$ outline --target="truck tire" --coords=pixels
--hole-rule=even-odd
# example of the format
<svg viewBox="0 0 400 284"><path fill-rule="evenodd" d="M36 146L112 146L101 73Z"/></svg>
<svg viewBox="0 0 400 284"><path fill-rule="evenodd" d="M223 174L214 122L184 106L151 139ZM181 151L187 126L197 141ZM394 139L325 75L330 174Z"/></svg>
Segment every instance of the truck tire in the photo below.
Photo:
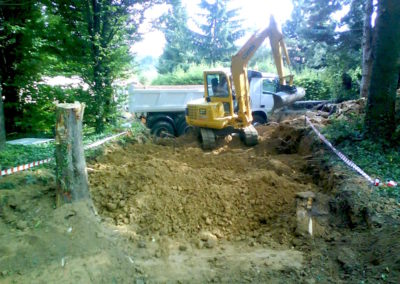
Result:
<svg viewBox="0 0 400 284"><path fill-rule="evenodd" d="M164 121L159 121L154 124L151 129L151 134L155 136L163 138L170 137L172 136L173 138L175 135L175 133L173 125L171 123Z"/></svg>
<svg viewBox="0 0 400 284"><path fill-rule="evenodd" d="M268 120L261 115L256 113L257 114L253 114L253 118L252 125L256 126L258 125L262 125L266 123L267 121Z"/></svg>
<svg viewBox="0 0 400 284"><path fill-rule="evenodd" d="M185 119L183 119L179 121L177 128L177 136L180 136L185 134L189 132L192 127L187 124Z"/></svg>

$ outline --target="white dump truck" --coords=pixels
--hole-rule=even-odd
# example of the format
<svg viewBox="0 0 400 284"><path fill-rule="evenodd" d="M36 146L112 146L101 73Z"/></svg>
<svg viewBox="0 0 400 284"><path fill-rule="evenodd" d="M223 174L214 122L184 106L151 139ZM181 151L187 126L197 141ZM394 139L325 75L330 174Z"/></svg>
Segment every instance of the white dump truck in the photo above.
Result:
<svg viewBox="0 0 400 284"><path fill-rule="evenodd" d="M179 136L187 132L189 128L185 119L185 112L188 102L192 102L196 100L204 100L204 86L200 85L196 86L151 86L147 88L134 87L132 86L128 87L129 99L129 111L137 117L146 120L146 126L151 130L151 133L157 136ZM251 107L253 118L253 124L263 124L267 122L268 113L273 110L290 104L304 97L305 93L304 89L297 87L280 90L279 79L276 75L267 74L255 71L249 71L248 75L250 86Z"/></svg>

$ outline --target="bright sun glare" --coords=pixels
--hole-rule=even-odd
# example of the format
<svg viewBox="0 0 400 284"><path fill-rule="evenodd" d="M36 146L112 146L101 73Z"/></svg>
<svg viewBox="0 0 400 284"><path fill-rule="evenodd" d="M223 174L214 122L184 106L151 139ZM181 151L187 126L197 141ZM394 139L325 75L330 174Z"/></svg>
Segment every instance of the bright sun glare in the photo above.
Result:
<svg viewBox="0 0 400 284"><path fill-rule="evenodd" d="M293 8L291 0L282 0L278 1L274 0L232 0L229 5L229 8L240 8L240 16L243 20L243 28L245 28L247 32L243 38L237 42L238 46L242 45L252 33L267 26L269 22L270 14L274 15L277 22L281 25L289 19ZM165 43L165 39L163 33L159 31L150 31L150 22L159 17L168 8L165 4L154 7L146 13L146 21L141 28L141 31L144 35L143 40L132 47L132 51L136 53L140 56L146 56L148 55L158 57L162 54ZM196 28L193 20L200 21L198 15L201 11L198 5L200 1L198 0L182 0L182 3L186 6L190 20L188 24L191 29L195 30Z"/></svg>

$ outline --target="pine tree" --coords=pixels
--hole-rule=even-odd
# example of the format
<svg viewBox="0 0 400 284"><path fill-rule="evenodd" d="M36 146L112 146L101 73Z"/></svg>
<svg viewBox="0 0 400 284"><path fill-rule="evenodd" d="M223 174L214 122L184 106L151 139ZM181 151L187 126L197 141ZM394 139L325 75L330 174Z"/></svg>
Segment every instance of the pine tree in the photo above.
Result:
<svg viewBox="0 0 400 284"><path fill-rule="evenodd" d="M206 63L214 65L218 62L226 63L230 62L231 58L237 50L237 48L234 43L244 35L244 31L241 27L241 21L238 17L239 9L233 9L229 10L227 6L228 0L217 0L213 3L210 3L206 0L201 0L200 6L205 12L202 16L206 17L206 23L199 26L203 33L195 33L195 42L197 50L197 57L199 61L205 61Z"/></svg>
<svg viewBox="0 0 400 284"><path fill-rule="evenodd" d="M158 67L157 68L159 73L163 74L172 72L178 68L180 68L186 71L194 60L192 37L192 34L187 25L188 18L187 13L180 0L170 0L171 7L167 13L161 18L160 23L163 27L162 30L166 39L166 45L163 53L159 59Z"/></svg>

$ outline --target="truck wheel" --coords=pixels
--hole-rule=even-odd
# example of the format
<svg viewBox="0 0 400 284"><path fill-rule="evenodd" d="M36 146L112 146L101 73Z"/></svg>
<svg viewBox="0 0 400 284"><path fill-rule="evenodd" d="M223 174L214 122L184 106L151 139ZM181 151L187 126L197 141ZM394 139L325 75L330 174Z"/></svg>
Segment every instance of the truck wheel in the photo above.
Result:
<svg viewBox="0 0 400 284"><path fill-rule="evenodd" d="M192 128L192 126L189 126L184 119L179 125L177 131L178 136L180 136L188 133Z"/></svg>
<svg viewBox="0 0 400 284"><path fill-rule="evenodd" d="M211 129L201 128L200 131L200 135L202 142L202 146L204 150L211 150L215 148L216 146L216 137L214 131Z"/></svg>
<svg viewBox="0 0 400 284"><path fill-rule="evenodd" d="M253 146L257 144L258 144L258 133L254 126L252 125L251 125L247 127L243 129L243 130L240 134L241 137L246 146Z"/></svg>
<svg viewBox="0 0 400 284"><path fill-rule="evenodd" d="M267 121L262 115L258 114L253 114L253 118L252 125L256 126L258 125L262 125L266 123Z"/></svg>
<svg viewBox="0 0 400 284"><path fill-rule="evenodd" d="M151 134L155 136L163 138L170 137L174 137L175 135L174 129L170 122L163 121L158 121L160 122L155 123L151 129Z"/></svg>

